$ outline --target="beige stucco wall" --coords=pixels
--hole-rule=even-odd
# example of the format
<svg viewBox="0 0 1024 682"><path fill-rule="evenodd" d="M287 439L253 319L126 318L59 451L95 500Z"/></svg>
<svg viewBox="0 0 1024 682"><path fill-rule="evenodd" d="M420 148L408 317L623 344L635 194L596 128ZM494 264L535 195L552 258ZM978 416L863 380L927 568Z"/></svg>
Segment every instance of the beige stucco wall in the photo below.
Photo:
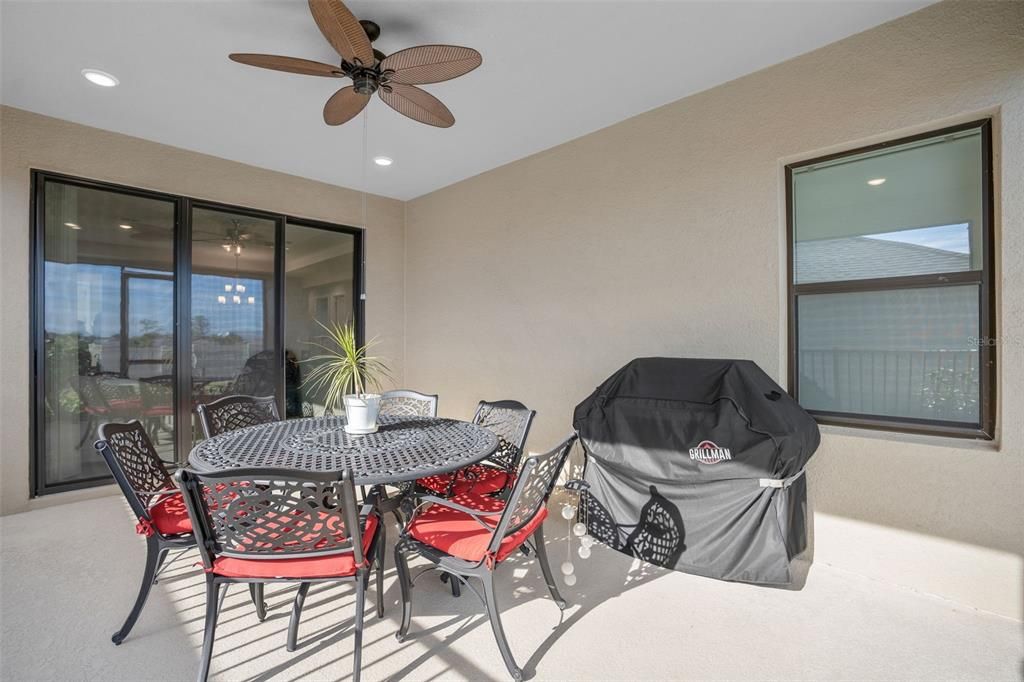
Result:
<svg viewBox="0 0 1024 682"><path fill-rule="evenodd" d="M782 383L785 374L783 165L788 162L989 115L994 116L1000 275L1000 440L986 445L828 429L809 471L816 519L816 560L1020 619L1024 539L1024 177L1024 3L947 2L414 200L406 206L406 379L410 387L440 393L442 413L469 416L477 399L518 398L539 411L529 448L548 448L569 431L572 407L602 379L633 357L651 355L752 358Z"/></svg>
<svg viewBox="0 0 1024 682"><path fill-rule="evenodd" d="M41 169L320 220L358 226L362 224L362 200L359 192L14 109L6 107L0 109L0 311L0 513L6 514L42 505L109 492L108 487L29 500L29 297L30 169ZM400 201L370 195L367 202L367 298L366 315L368 335L379 335L382 341L381 354L391 358L396 381L403 378L404 206Z"/></svg>

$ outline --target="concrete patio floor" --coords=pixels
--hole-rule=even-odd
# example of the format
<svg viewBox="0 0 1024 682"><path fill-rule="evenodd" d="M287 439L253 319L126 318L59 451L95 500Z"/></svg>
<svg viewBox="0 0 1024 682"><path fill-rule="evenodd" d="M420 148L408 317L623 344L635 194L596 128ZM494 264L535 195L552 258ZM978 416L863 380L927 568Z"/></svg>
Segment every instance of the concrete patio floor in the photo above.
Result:
<svg viewBox="0 0 1024 682"><path fill-rule="evenodd" d="M795 591L731 584L655 569L598 546L588 560L575 559L579 580L574 588L562 588L571 605L563 615L551 601L534 560L518 556L501 567L498 591L505 627L519 664L536 680L734 679L757 680L800 679L959 679L996 680L1019 679L1024 651L1021 624L821 565L811 567L804 589ZM125 503L116 496L5 517L0 522L2 569L0 573L0 677L4 680L192 680L196 673L202 634L203 588L197 554L185 555L166 571L129 639L118 648L109 641L134 599L144 560L144 543L134 532ZM214 651L213 680L337 680L351 677L352 590L346 586L317 586L308 597L297 652L286 653L284 644L292 587L270 586L266 595L271 610L264 624L257 621L244 588L236 587L227 597ZM480 603L471 592L453 600L445 585L428 573L416 585L411 639L402 645L393 637L400 614L398 588L389 554L384 619L377 620L369 607L364 641L363 678L367 680L508 679ZM553 518L546 527L555 571L565 556L565 524Z"/></svg>

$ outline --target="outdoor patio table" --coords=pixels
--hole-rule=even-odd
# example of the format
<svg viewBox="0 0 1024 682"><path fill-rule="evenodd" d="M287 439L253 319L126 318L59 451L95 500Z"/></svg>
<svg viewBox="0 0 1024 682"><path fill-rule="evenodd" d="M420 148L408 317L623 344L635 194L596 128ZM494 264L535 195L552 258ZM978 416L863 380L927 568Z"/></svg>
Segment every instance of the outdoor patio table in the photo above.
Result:
<svg viewBox="0 0 1024 682"><path fill-rule="evenodd" d="M378 432L365 435L350 435L344 431L345 418L340 416L325 416L275 422L247 427L219 435L197 444L190 453L189 464L199 472L236 467L277 468L316 472L327 472L351 469L355 485L397 484L436 474L450 472L480 461L496 451L498 444L497 436L490 430L468 422L434 417L380 417Z"/></svg>

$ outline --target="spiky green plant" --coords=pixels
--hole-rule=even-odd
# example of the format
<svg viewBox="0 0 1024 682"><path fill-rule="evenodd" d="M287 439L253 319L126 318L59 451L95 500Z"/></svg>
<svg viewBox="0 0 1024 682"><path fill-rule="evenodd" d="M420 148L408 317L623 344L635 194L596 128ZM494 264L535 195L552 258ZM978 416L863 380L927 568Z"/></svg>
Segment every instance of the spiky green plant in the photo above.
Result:
<svg viewBox="0 0 1024 682"><path fill-rule="evenodd" d="M357 340L354 325L333 323L328 326L318 321L321 327L325 330L329 346L313 341L308 343L324 351L304 361L316 365L303 383L303 387L308 387L314 391L325 390L324 405L329 410L334 410L341 402L343 396L350 394L361 396L370 388L379 389L383 380L391 378L390 371L383 359L369 354L370 350L379 343L375 337L360 347Z"/></svg>

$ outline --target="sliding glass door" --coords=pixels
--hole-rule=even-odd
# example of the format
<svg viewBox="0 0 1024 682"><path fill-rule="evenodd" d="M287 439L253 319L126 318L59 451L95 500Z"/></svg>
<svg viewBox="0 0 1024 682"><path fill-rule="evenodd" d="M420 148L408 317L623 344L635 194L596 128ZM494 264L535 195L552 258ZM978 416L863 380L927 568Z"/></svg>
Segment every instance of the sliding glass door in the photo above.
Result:
<svg viewBox="0 0 1024 682"><path fill-rule="evenodd" d="M37 495L110 482L109 472L93 447L99 424L139 419L164 460L183 462L201 433L195 418L195 406L228 394L275 395L286 417L323 413L322 398L303 386L314 342L323 340L319 324L354 322L362 333L362 232L358 229L293 219L281 215L35 171L33 175L33 382L30 390L33 424L33 492Z"/></svg>
<svg viewBox="0 0 1024 682"><path fill-rule="evenodd" d="M227 395L278 396L280 383L281 363L275 331L275 261L277 237L277 221L272 217L261 217L217 208L193 207L191 217L191 272L190 305L192 414L196 405ZM202 430L193 422L193 442L200 440Z"/></svg>
<svg viewBox="0 0 1024 682"><path fill-rule="evenodd" d="M108 471L93 447L99 423L141 419L163 458L174 459L173 383L160 379L174 374L174 246L176 201L95 187L45 178L36 187L36 281L35 320L37 344L35 385L36 489L57 490L107 479Z"/></svg>
<svg viewBox="0 0 1024 682"><path fill-rule="evenodd" d="M357 317L361 307L359 299L361 263L360 234L291 221L286 225L285 287L286 417L318 416L324 413L324 393L304 384L303 380L316 364L312 357L318 354L318 345L327 344L324 326L353 323L360 329L362 325Z"/></svg>

